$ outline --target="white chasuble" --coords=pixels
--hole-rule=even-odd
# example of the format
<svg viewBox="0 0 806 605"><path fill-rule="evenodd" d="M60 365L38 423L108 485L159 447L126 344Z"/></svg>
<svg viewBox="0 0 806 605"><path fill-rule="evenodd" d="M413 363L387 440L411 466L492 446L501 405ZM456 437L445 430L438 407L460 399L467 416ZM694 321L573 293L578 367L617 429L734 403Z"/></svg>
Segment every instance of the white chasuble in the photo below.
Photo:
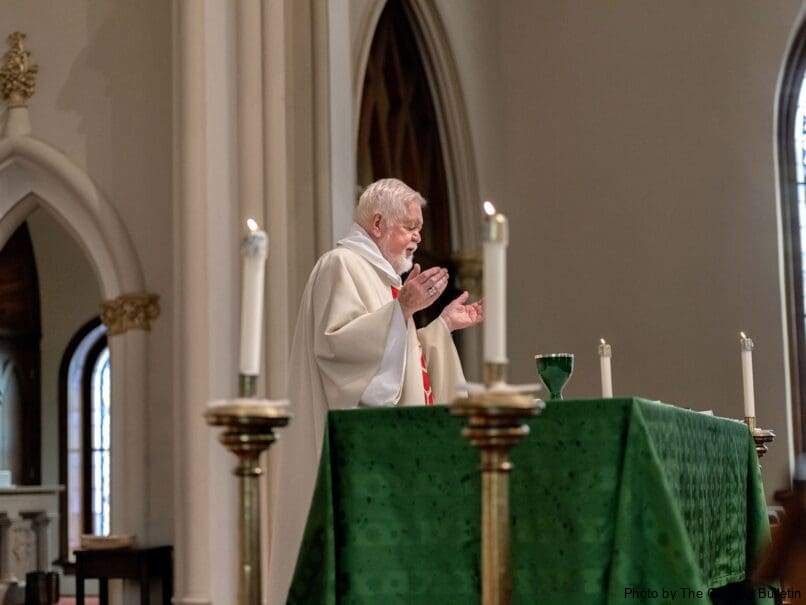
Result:
<svg viewBox="0 0 806 605"><path fill-rule="evenodd" d="M357 408L361 405L425 405L421 356L425 358L435 403L449 403L455 396L456 386L465 382L457 352L446 324L439 318L418 332L411 319L406 325L398 302L393 298L392 287L401 287L400 279L361 228L354 225L354 231L335 249L322 256L312 271L301 301L289 366L289 399L293 417L288 427L279 431L279 440L269 453L271 490L269 506L270 537L268 605L284 605L291 582L314 489L326 415L329 410Z"/></svg>

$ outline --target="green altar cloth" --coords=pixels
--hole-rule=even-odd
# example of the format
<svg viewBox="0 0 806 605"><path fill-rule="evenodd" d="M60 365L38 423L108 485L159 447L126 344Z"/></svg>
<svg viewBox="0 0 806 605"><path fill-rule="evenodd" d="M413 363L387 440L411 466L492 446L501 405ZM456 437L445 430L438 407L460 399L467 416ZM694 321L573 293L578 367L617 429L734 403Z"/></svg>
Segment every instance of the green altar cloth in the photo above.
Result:
<svg viewBox="0 0 806 605"><path fill-rule="evenodd" d="M541 415L529 420L531 435L512 450L511 517L514 604L589 605L619 603L710 603L708 591L722 587L727 594L748 575L754 560L769 540L769 526L753 440L744 424L646 400L631 399L550 401ZM296 605L446 605L479 603L480 501L479 454L459 433L463 423L444 407L349 410L329 413L317 485L288 603ZM733 595L720 600L732 603L754 601Z"/></svg>

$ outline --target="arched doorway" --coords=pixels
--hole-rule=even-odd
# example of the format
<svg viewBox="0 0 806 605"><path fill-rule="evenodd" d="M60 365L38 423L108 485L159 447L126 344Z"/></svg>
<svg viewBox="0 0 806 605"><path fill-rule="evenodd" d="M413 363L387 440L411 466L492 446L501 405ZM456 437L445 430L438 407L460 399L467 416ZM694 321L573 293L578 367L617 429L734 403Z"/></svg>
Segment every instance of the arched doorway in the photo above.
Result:
<svg viewBox="0 0 806 605"><path fill-rule="evenodd" d="M112 421L112 439L123 445L113 452L111 464L112 531L116 533L134 533L147 539L149 520L147 516L148 481L142 444L145 439L145 406L148 378L146 361L147 339L146 331L156 316L154 297L146 293L142 270L130 238L116 211L85 173L60 152L47 144L24 133L0 139L0 242L4 242L10 233L38 208L47 211L84 250L95 274L108 311L109 318L119 329L110 332L109 349L112 365L115 369L111 382L112 397L116 405L116 413Z"/></svg>
<svg viewBox="0 0 806 605"><path fill-rule="evenodd" d="M41 479L41 372L40 349L41 329L38 276L32 241L27 225L23 223L14 232L0 251L0 355L0 469L11 470L11 482L22 485L38 485Z"/></svg>
<svg viewBox="0 0 806 605"><path fill-rule="evenodd" d="M437 265L447 267L453 276L458 272L451 255L455 247L452 239L451 218L444 150L433 97L409 12L403 0L389 0L380 16L368 56L359 121L357 156L357 175L359 187L363 187L380 178L393 177L401 179L421 193L429 203L424 212L423 242L416 258L424 268ZM418 324L423 325L433 320L447 303L460 293L455 279L436 303L417 318Z"/></svg>

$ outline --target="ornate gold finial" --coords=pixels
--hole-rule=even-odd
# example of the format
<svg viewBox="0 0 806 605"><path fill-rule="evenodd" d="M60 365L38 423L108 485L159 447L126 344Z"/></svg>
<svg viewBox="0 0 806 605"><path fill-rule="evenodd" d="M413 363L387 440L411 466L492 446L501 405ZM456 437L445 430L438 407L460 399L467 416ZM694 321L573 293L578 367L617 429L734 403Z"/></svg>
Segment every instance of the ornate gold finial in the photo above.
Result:
<svg viewBox="0 0 806 605"><path fill-rule="evenodd" d="M121 295L111 301L104 301L101 305L101 320L107 327L107 332L109 336L121 334L131 329L141 329L149 332L151 326L151 322L157 318L160 312L159 302L159 296L147 293Z"/></svg>
<svg viewBox="0 0 806 605"><path fill-rule="evenodd" d="M32 97L35 92L36 82L36 75L40 67L30 61L31 52L24 49L24 41L27 35L18 31L9 35L7 40L10 50L5 53L2 66L0 66L0 92L4 100L8 101L9 107L23 107L27 105L27 100Z"/></svg>

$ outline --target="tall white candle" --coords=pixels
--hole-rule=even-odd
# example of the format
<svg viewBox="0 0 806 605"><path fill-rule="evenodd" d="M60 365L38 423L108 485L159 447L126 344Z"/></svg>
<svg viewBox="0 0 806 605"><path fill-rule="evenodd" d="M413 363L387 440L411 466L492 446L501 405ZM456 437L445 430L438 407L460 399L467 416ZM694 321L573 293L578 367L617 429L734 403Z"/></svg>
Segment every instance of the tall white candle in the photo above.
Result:
<svg viewBox="0 0 806 605"><path fill-rule="evenodd" d="M265 266L267 257L269 240L266 232L259 229L256 221L250 218L247 222L250 232L243 241L241 247L241 253L243 257L243 274L241 312L240 373L246 375L258 375L260 362L265 276Z"/></svg>
<svg viewBox="0 0 806 605"><path fill-rule="evenodd" d="M612 373L611 363L612 351L612 347L602 338L600 342L598 350L600 359L601 387L602 391L602 398L613 398Z"/></svg>
<svg viewBox="0 0 806 605"><path fill-rule="evenodd" d="M744 409L745 417L755 417L754 381L753 372L752 352L754 347L754 342L741 331L740 338L744 401Z"/></svg>
<svg viewBox="0 0 806 605"><path fill-rule="evenodd" d="M493 204L487 200L484 204L486 225L483 246L483 288L485 303L485 316L483 337L484 343L484 361L494 363L507 363L506 342L506 249L508 245L508 222L505 216L496 210Z"/></svg>

